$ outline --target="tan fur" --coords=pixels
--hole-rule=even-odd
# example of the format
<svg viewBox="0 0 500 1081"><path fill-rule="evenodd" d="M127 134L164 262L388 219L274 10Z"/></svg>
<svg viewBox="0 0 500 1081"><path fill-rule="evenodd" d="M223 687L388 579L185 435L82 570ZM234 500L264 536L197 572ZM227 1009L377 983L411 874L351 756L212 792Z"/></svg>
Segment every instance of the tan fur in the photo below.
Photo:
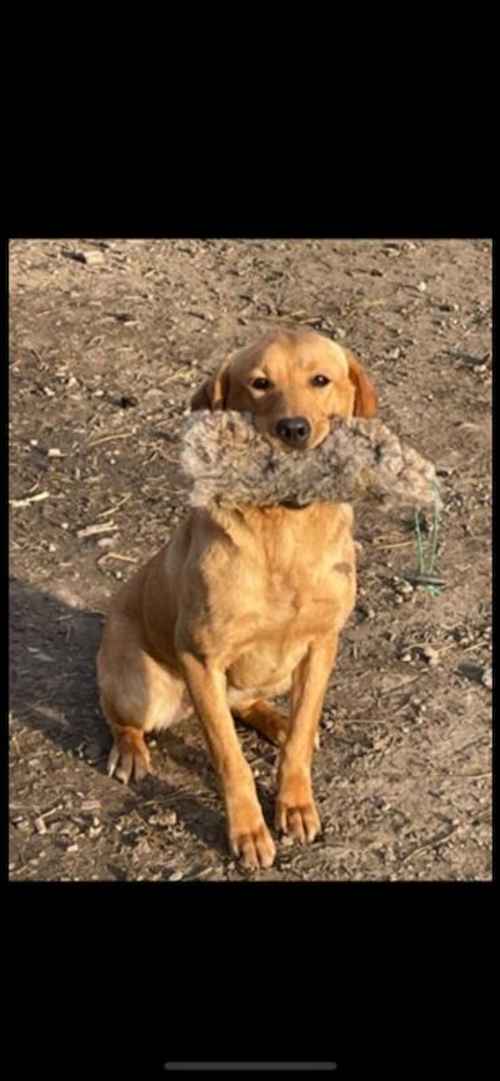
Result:
<svg viewBox="0 0 500 1081"><path fill-rule="evenodd" d="M98 656L98 675L102 707L114 737L108 770L126 781L150 768L144 734L175 722L194 708L199 716L221 785L226 808L231 849L250 868L271 866L276 848L263 818L251 770L244 758L235 729L232 712L281 746L275 825L302 842L314 840L321 828L311 786L311 763L325 691L336 656L339 634L352 610L355 598L355 556L352 535L352 510L348 504L315 503L298 509L253 506L194 508L169 543L123 587L114 600ZM312 427L307 447L318 446L328 433L330 417L373 416L377 395L361 365L343 348L314 332L273 334L226 363L195 395L191 408L225 408L253 412L259 430L272 434L281 417L304 416ZM289 718L268 703L268 699L290 691ZM255 391L250 384L255 375L272 380L271 391ZM311 377L319 372L332 380L326 387L311 386Z"/></svg>

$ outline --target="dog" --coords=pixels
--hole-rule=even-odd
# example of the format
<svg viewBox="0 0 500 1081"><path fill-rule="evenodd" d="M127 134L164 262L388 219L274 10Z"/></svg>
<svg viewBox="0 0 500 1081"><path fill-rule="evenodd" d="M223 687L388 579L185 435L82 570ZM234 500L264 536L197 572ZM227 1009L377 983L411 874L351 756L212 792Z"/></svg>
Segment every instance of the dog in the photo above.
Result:
<svg viewBox="0 0 500 1081"><path fill-rule="evenodd" d="M100 703L113 737L107 771L125 783L142 778L151 768L145 736L196 712L202 725L224 799L230 849L247 869L269 868L277 850L258 801L253 774L243 754L234 724L235 716L280 746L275 827L299 842L311 843L322 830L311 783L311 765L327 683L336 660L340 632L355 606L356 569L350 504L311 503L300 507L286 505L194 508L165 546L122 587L112 603L97 660ZM312 330L275 331L223 363L193 396L191 409L228 409L252 412L257 429L287 448L309 450L319 445L329 432L331 418L372 417L377 409L377 391L363 366L349 350ZM277 709L270 700L289 691L289 713Z"/></svg>

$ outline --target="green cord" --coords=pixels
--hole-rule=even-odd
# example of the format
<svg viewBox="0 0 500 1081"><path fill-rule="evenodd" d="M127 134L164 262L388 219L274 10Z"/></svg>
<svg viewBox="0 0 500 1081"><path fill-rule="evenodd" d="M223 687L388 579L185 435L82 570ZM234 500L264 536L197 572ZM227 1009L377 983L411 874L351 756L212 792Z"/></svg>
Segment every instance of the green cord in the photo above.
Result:
<svg viewBox="0 0 500 1081"><path fill-rule="evenodd" d="M438 509L439 505L437 496L438 492L437 485L433 484L435 494L433 512L433 517L432 532L430 540L431 544L430 563L426 568L425 563L421 528L420 525L420 512L415 510L415 524L417 555L417 573L422 576L427 575L432 575L436 558L439 528L439 513ZM441 592L441 587L430 584L423 586L432 596L438 596Z"/></svg>

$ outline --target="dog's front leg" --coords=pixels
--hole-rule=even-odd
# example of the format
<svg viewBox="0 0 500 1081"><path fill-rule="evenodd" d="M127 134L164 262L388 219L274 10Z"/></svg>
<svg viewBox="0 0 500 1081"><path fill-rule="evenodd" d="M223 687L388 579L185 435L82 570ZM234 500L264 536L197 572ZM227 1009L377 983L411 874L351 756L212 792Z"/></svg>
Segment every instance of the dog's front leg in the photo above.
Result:
<svg viewBox="0 0 500 1081"><path fill-rule="evenodd" d="M294 673L291 694L291 722L289 735L282 751L278 774L278 794L276 808L276 828L290 834L302 843L313 841L322 828L313 797L311 775L311 763L325 694L330 673L335 661L338 643L338 634L325 641L313 643Z"/></svg>
<svg viewBox="0 0 500 1081"><path fill-rule="evenodd" d="M222 788L228 821L229 843L234 854L242 859L244 866L253 869L272 866L275 855L275 846L265 823L257 795L252 772L244 757L236 732L233 719L227 703L225 674L190 653L182 652L180 656L185 678L197 713L202 723L214 765Z"/></svg>

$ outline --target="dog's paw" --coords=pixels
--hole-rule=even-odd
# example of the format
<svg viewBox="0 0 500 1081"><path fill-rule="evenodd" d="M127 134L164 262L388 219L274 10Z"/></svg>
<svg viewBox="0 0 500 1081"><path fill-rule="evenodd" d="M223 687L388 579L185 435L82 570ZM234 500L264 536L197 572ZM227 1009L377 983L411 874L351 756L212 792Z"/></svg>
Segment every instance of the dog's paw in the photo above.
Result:
<svg viewBox="0 0 500 1081"><path fill-rule="evenodd" d="M110 777L114 776L125 784L129 784L129 780L140 781L146 774L151 772L151 764L149 752L142 731L128 727L122 727L114 733L114 742L108 758L107 772Z"/></svg>
<svg viewBox="0 0 500 1081"><path fill-rule="evenodd" d="M229 837L231 849L233 853L247 870L256 870L269 867L273 864L276 853L276 846L266 825L263 820L259 826L246 832L231 832Z"/></svg>
<svg viewBox="0 0 500 1081"><path fill-rule="evenodd" d="M257 800L246 794L228 802L228 828L229 844L232 852L241 862L244 867L249 870L256 870L269 867L273 864L276 852L276 847L264 820L261 808Z"/></svg>
<svg viewBox="0 0 500 1081"><path fill-rule="evenodd" d="M277 830L289 835L302 844L311 843L321 831L321 822L313 799L299 806L289 804L282 799L278 798L275 818Z"/></svg>

